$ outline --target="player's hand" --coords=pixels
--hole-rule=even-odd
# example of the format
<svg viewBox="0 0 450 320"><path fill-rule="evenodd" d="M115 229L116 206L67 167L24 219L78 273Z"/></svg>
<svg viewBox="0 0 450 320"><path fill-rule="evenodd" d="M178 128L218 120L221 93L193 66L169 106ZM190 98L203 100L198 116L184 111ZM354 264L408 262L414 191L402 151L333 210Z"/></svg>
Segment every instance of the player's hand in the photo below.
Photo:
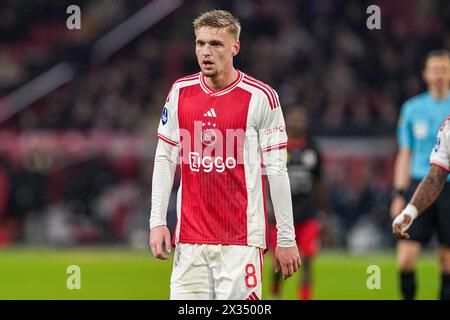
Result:
<svg viewBox="0 0 450 320"><path fill-rule="evenodd" d="M408 239L411 237L406 232L411 225L414 219L418 216L418 212L417 208L413 205L412 204L408 204L408 205L394 220L392 226L393 234L402 239Z"/></svg>
<svg viewBox="0 0 450 320"><path fill-rule="evenodd" d="M391 218L394 218L398 216L406 206L406 200L401 196L395 196L392 202L390 210Z"/></svg>
<svg viewBox="0 0 450 320"><path fill-rule="evenodd" d="M169 259L168 255L165 253L163 248L165 248L166 252L169 253L171 252L171 245L170 232L166 226L158 226L150 229L149 245L154 256L160 259L166 260Z"/></svg>
<svg viewBox="0 0 450 320"><path fill-rule="evenodd" d="M296 245L292 247L276 247L275 252L276 259L275 272L279 272L281 268L283 274L283 278L286 279L293 275L297 271L298 271L301 266L301 261L299 251Z"/></svg>
<svg viewBox="0 0 450 320"><path fill-rule="evenodd" d="M399 214L394 220L392 226L393 234L399 238L404 239L408 239L410 238L409 234L406 233L406 231L410 226L412 223L412 218L410 215L406 214Z"/></svg>

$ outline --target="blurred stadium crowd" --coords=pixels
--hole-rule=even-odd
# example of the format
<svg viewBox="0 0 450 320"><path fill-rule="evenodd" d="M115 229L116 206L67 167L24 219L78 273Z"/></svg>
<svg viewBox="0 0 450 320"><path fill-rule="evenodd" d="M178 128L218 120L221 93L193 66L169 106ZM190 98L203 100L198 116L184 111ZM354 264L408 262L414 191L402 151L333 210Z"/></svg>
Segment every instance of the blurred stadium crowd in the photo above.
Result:
<svg viewBox="0 0 450 320"><path fill-rule="evenodd" d="M242 23L241 50L235 63L239 69L268 83L278 91L283 105L302 104L308 108L311 132L322 139L341 137L348 140L357 137L385 138L393 140L399 109L404 100L425 89L420 77L424 54L435 48L450 48L450 1L376 0L381 9L381 30L369 30L366 25L368 1L321 0L315 1L189 1L104 61L96 59L91 49L96 40L150 1L16 1L2 1L0 13L0 99L29 81L60 61L68 61L77 71L74 79L0 123L0 141L19 141L46 132L48 140L56 140L73 131L89 137L93 134L105 135L113 141L125 137L146 137L133 152L113 152L107 147L87 151L83 148L71 155L66 149L71 143L66 143L50 152L35 150L19 153L14 146L0 148L0 243L19 242L69 244L130 241L141 244L147 233L150 201L152 158L161 108L171 83L179 77L197 72L191 22L198 13L211 8L228 9L238 16ZM336 217L336 236L330 245L349 245L345 236L357 224L364 224L364 217L372 217L370 226L382 231L384 245L390 243L388 210L393 154L377 158L360 156L339 161L329 150L323 150L328 166L326 178ZM78 4L82 11L82 30L68 31L65 24L67 5ZM172 204L168 222L174 223Z"/></svg>

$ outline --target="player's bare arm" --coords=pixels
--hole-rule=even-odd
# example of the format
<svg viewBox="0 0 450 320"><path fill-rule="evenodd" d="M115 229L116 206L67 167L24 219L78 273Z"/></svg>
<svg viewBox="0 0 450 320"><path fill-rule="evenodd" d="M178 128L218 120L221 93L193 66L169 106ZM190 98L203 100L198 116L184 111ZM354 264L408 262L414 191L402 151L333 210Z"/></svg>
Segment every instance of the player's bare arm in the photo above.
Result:
<svg viewBox="0 0 450 320"><path fill-rule="evenodd" d="M333 241L333 232L331 224L331 219L333 212L331 205L328 200L326 188L322 178L318 178L314 186L314 195L317 202L319 208L325 215L321 217L322 221L321 222L321 234L326 238Z"/></svg>
<svg viewBox="0 0 450 320"><path fill-rule="evenodd" d="M444 170L436 166L432 165L428 174L420 184L414 194L409 207L410 209L406 210L394 220L393 227L393 232L397 237L406 239L410 237L405 231L411 224L414 218L430 206L436 199L444 187L447 179L448 173Z"/></svg>
<svg viewBox="0 0 450 320"><path fill-rule="evenodd" d="M423 212L427 208L434 202L442 190L446 182L448 174L445 170L436 166L432 165L430 171L425 179L421 183L413 196L411 203L418 209L419 213Z"/></svg>

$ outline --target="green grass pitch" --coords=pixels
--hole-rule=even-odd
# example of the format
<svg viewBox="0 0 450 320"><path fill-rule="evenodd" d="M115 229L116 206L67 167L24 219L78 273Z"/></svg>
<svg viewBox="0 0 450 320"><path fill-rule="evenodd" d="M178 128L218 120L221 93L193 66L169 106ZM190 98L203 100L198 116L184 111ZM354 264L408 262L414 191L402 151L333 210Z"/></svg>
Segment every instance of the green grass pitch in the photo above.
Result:
<svg viewBox="0 0 450 320"><path fill-rule="evenodd" d="M95 248L91 249L37 250L25 249L0 249L0 299L169 299L169 284L172 261L161 261L152 257L149 252L126 249ZM399 299L395 257L393 252L354 256L344 253L322 252L314 263L314 299ZM436 256L431 254L422 255L418 268L418 299L436 299L438 294L439 276ZM68 265L78 265L81 269L81 290L68 290L65 282L69 276L66 272ZM366 285L369 275L366 268L371 265L379 265L381 273L381 288L369 290ZM263 298L270 298L270 283L273 264L270 255L266 255L264 266ZM296 299L296 285L300 276L298 274L283 282L283 299Z"/></svg>

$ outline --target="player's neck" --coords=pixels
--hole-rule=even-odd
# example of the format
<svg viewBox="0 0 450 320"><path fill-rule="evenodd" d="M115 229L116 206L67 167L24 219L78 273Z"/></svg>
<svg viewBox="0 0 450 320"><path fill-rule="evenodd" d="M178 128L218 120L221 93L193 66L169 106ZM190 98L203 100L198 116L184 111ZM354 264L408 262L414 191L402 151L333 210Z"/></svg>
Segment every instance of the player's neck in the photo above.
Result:
<svg viewBox="0 0 450 320"><path fill-rule="evenodd" d="M447 98L449 94L449 89L448 87L442 88L430 87L429 92L432 98L436 100L442 100Z"/></svg>
<svg viewBox="0 0 450 320"><path fill-rule="evenodd" d="M204 78L207 85L212 89L216 91L226 87L232 83L238 76L238 74L237 70L233 67L213 77L206 77Z"/></svg>

